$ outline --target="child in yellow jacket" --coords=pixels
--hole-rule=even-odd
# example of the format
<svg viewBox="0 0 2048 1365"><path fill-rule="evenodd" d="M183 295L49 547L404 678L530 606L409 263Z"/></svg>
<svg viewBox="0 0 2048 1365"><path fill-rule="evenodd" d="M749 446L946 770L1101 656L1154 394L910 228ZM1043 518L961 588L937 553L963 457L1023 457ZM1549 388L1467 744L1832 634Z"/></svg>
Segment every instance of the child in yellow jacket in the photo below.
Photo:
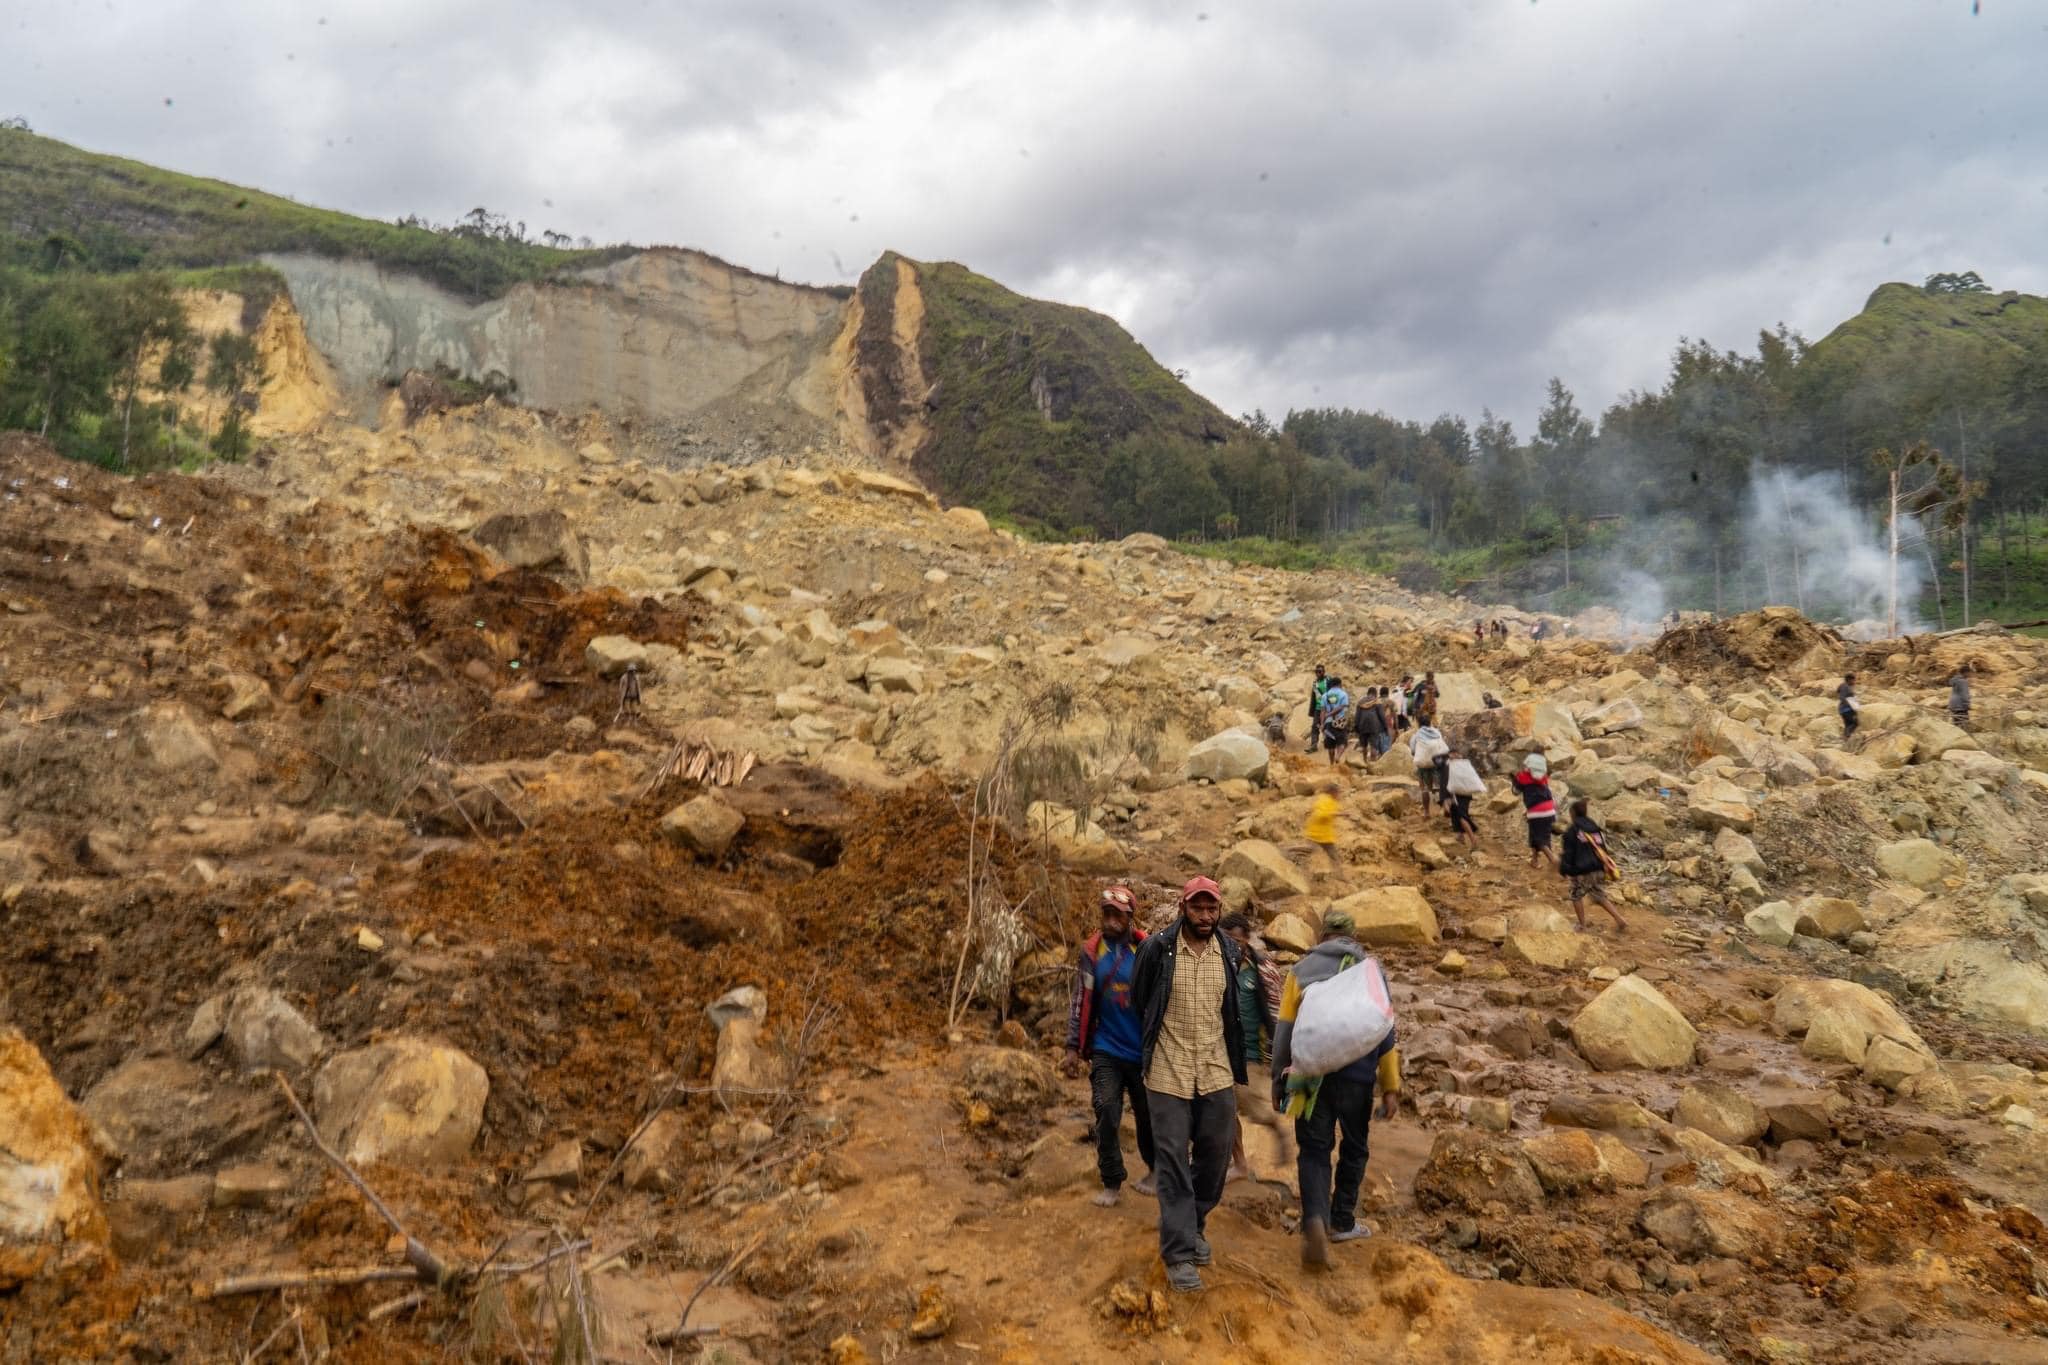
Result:
<svg viewBox="0 0 2048 1365"><path fill-rule="evenodd" d="M1318 793L1305 823L1304 835L1327 863L1329 871L1335 872L1339 865L1335 850L1336 834L1336 819L1339 812L1338 787L1333 783L1324 785Z"/></svg>

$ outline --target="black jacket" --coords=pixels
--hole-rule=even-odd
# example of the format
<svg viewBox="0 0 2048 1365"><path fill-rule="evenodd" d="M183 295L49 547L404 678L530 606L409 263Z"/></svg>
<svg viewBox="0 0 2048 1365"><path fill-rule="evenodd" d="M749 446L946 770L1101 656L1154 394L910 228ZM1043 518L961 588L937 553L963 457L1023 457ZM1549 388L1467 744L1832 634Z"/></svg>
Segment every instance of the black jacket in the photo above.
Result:
<svg viewBox="0 0 2048 1365"><path fill-rule="evenodd" d="M1181 921L1177 919L1173 924L1146 939L1139 949L1133 971L1133 1003L1140 1016L1142 1032L1141 1074L1148 1074L1172 989ZM1235 1083L1249 1083L1235 984L1241 960L1236 942L1218 930L1212 940L1212 949L1223 950L1226 981L1222 1011L1226 1047Z"/></svg>
<svg viewBox="0 0 2048 1365"><path fill-rule="evenodd" d="M1603 835L1601 827L1587 817L1573 820L1562 836L1559 871L1562 876L1587 875L1602 871L1604 866L1589 836Z"/></svg>

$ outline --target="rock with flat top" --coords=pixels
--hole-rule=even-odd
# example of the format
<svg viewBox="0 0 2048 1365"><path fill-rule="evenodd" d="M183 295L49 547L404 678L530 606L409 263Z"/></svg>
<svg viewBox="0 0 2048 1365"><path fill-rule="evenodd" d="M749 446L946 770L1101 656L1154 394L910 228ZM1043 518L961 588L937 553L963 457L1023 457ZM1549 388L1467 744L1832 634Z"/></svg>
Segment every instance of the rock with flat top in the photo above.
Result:
<svg viewBox="0 0 2048 1365"><path fill-rule="evenodd" d="M323 1136L346 1161L359 1166L383 1161L424 1167L451 1164L466 1154L481 1128L490 1083L484 1070L458 1049L421 1039L401 1037L337 1055L320 1070L314 1085L314 1112Z"/></svg>
<svg viewBox="0 0 2048 1365"><path fill-rule="evenodd" d="M1613 982L1575 1016L1570 1025L1571 1038L1581 1054L1599 1070L1613 1070L1636 1067L1648 1069L1671 1069L1691 1065L1699 1038L1696 1030L1666 997L1638 976L1630 975Z"/></svg>
<svg viewBox="0 0 2048 1365"><path fill-rule="evenodd" d="M1703 1082L1689 1088L1679 1098L1673 1118L1675 1124L1701 1131L1719 1142L1730 1145L1747 1145L1757 1142L1768 1129L1768 1117L1762 1108L1737 1091L1713 1082Z"/></svg>
<svg viewBox="0 0 2048 1365"><path fill-rule="evenodd" d="M1337 901L1331 908L1348 913L1354 921L1353 939L1366 946L1405 945L1431 945L1439 940L1439 925L1433 909L1419 888L1408 886L1381 886L1358 892Z"/></svg>
<svg viewBox="0 0 2048 1365"><path fill-rule="evenodd" d="M1924 889L1936 886L1941 882L1946 868L1946 860L1941 847L1928 839L1921 838L1900 841L1880 846L1877 852L1877 867L1886 878Z"/></svg>
<svg viewBox="0 0 2048 1365"><path fill-rule="evenodd" d="M1183 774L1187 779L1220 782L1236 779L1248 780L1256 785L1266 782L1270 764L1270 752L1262 740L1241 731L1232 730L1213 735L1192 747L1183 762Z"/></svg>
<svg viewBox="0 0 2048 1365"><path fill-rule="evenodd" d="M632 667L645 676L649 668L649 652L646 646L625 636L605 635L593 638L585 648L585 662L602 678L609 680L616 679Z"/></svg>
<svg viewBox="0 0 2048 1365"><path fill-rule="evenodd" d="M745 825L745 817L725 801L712 793L705 793L671 810L660 822L660 829L668 839L700 857L715 860L723 857Z"/></svg>
<svg viewBox="0 0 2048 1365"><path fill-rule="evenodd" d="M1680 1127L1673 1132L1672 1139L1685 1159L1693 1166L1696 1183L1708 1188L1717 1189L1730 1186L1760 1192L1768 1192L1777 1186L1780 1177L1749 1154L1693 1127Z"/></svg>
<svg viewBox="0 0 2048 1365"><path fill-rule="evenodd" d="M561 510L547 509L535 512L497 514L471 532L471 539L491 550L513 568L558 571L579 581L588 576L588 557L582 542Z"/></svg>
<svg viewBox="0 0 2048 1365"><path fill-rule="evenodd" d="M1219 864L1220 876L1241 878L1251 883L1256 895L1265 899L1306 894L1310 888L1310 878L1275 844L1263 839L1247 839L1233 846Z"/></svg>
<svg viewBox="0 0 2048 1365"><path fill-rule="evenodd" d="M1686 1262L1711 1256L1747 1260L1755 1256L1770 1256L1780 1240L1776 1221L1762 1206L1735 1193L1688 1186L1668 1186L1649 1197L1638 1215L1638 1226L1676 1258Z"/></svg>
<svg viewBox="0 0 2048 1365"><path fill-rule="evenodd" d="M1441 1130L1435 1138L1428 1157L1414 1180L1414 1193L1418 1206L1427 1211L1450 1209L1472 1214L1484 1214L1497 1205L1512 1211L1530 1211L1542 1205L1544 1192L1531 1161L1518 1144L1469 1128Z"/></svg>
<svg viewBox="0 0 2048 1365"><path fill-rule="evenodd" d="M1546 1194L1569 1196L1591 1191L1610 1191L1618 1187L1642 1187L1647 1181L1648 1163L1609 1132L1572 1127L1548 1129L1522 1141L1521 1146Z"/></svg>

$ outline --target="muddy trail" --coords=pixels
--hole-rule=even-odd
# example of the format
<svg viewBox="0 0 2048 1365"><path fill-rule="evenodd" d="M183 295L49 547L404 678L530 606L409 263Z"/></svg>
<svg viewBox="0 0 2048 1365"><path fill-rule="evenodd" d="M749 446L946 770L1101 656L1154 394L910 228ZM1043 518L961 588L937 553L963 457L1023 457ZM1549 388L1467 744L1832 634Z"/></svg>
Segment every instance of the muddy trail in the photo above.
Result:
<svg viewBox="0 0 2048 1365"><path fill-rule="evenodd" d="M1857 647L1791 613L1694 624L1638 651L1586 639L1474 646L1455 606L1332 575L1298 578L1183 560L1144 539L1095 549L1022 546L871 472L666 469L562 453L591 432L491 410L376 436L315 431L251 469L124 480L0 440L0 1360L1240 1360L1946 1362L2048 1359L2047 1164L2047 867L2048 653L2000 636ZM1275 958L1293 960L1340 901L1394 980L1406 1080L1396 1117L1375 1124L1363 1214L1376 1230L1320 1275L1301 1268L1290 1135L1248 1123L1249 1176L1228 1186L1202 1295L1169 1294L1146 1200L1099 1208L1086 1083L1059 1074L1073 956L1104 884L1128 883L1156 928L1193 872L1216 875ZM1302 752L1301 679L1326 653L1363 679L1436 666L1455 735L1490 778L1476 851L1418 808L1406 753L1333 764ZM1560 877L1527 859L1521 803L1503 780L1531 748L1549 753L1560 797L1589 796L1625 874L1612 888L1627 925L1575 933ZM1968 733L1926 703L1960 659L1986 680ZM1865 735L1843 746L1828 689L1847 666L1871 676ZM1340 793L1338 863L1313 859L1302 822L1323 783Z"/></svg>

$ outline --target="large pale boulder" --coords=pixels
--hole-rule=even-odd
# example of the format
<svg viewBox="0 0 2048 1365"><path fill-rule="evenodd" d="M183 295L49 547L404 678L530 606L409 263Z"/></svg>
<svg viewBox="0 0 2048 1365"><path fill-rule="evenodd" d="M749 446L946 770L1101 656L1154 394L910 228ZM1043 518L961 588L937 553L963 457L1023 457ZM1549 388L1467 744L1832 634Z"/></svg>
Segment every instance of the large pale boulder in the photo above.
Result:
<svg viewBox="0 0 2048 1365"><path fill-rule="evenodd" d="M921 694L926 686L922 669L908 659L877 654L866 659L861 678L870 694L910 696Z"/></svg>
<svg viewBox="0 0 2048 1365"><path fill-rule="evenodd" d="M1318 938L1310 925L1299 916L1289 913L1281 913L1267 923L1261 931L1261 936L1269 949L1305 955L1314 948Z"/></svg>
<svg viewBox="0 0 2048 1365"><path fill-rule="evenodd" d="M1742 833L1753 826L1755 816L1746 791L1728 780L1718 777L1708 777L1692 784L1687 795L1686 811L1688 820L1694 827L1705 830L1732 829Z"/></svg>
<svg viewBox="0 0 2048 1365"><path fill-rule="evenodd" d="M1567 707L1553 703L1537 701L1522 701L1506 707L1517 735L1529 736L1540 747L1579 744L1584 737Z"/></svg>
<svg viewBox="0 0 2048 1365"><path fill-rule="evenodd" d="M958 1085L965 1099L986 1104L995 1114L1018 1113L1043 1107L1057 1095L1059 1087L1054 1071L1042 1058L1022 1049L1003 1047L977 1047L964 1054L958 1070Z"/></svg>
<svg viewBox="0 0 2048 1365"><path fill-rule="evenodd" d="M643 674L648 672L650 655L646 646L625 636L615 635L595 636L585 647L585 661L600 678L615 679L625 673L629 667Z"/></svg>
<svg viewBox="0 0 2048 1365"><path fill-rule="evenodd" d="M1183 765L1184 776L1190 780L1204 779L1214 782L1243 778L1259 785L1265 782L1270 764L1270 753L1265 743L1256 737L1241 731L1230 730L1212 736L1190 748Z"/></svg>
<svg viewBox="0 0 2048 1365"><path fill-rule="evenodd" d="M1946 858L1941 847L1928 839L1918 838L1884 844L1877 850L1877 861L1880 872L1889 879L1924 888L1940 884L1946 869Z"/></svg>
<svg viewBox="0 0 2048 1365"><path fill-rule="evenodd" d="M1599 1070L1615 1070L1634 1067L1649 1069L1670 1069L1691 1065L1699 1037L1696 1030L1666 997L1636 975L1618 978L1577 1013L1570 1025L1571 1038L1581 1054Z"/></svg>
<svg viewBox="0 0 2048 1365"><path fill-rule="evenodd" d="M1706 1188L1717 1189L1729 1186L1763 1192L1774 1190L1780 1178L1749 1154L1693 1127L1680 1127L1673 1132L1671 1139L1694 1169L1696 1182Z"/></svg>
<svg viewBox="0 0 2048 1365"><path fill-rule="evenodd" d="M1715 857L1730 868L1744 868L1754 875L1761 875L1765 870L1764 862L1755 845L1748 837L1730 828L1723 828L1715 836L1712 847Z"/></svg>
<svg viewBox="0 0 2048 1365"><path fill-rule="evenodd" d="M745 825L745 817L719 796L706 792L669 811L660 822L660 830L672 842L703 858L715 859L722 858Z"/></svg>
<svg viewBox="0 0 2048 1365"><path fill-rule="evenodd" d="M1306 894L1310 888L1310 879L1277 845L1263 839L1247 839L1233 846L1220 862L1219 871L1220 876L1241 878L1249 882L1257 895L1265 899Z"/></svg>
<svg viewBox="0 0 2048 1365"><path fill-rule="evenodd" d="M560 571L579 581L588 575L587 550L563 513L556 508L527 513L501 513L480 524L471 534L471 539L497 553L512 568Z"/></svg>
<svg viewBox="0 0 2048 1365"><path fill-rule="evenodd" d="M1870 1041L1861 1064L1861 1071L1865 1079L1887 1090L1898 1091L1910 1080L1935 1068L1937 1064L1932 1058L1902 1043L1887 1037L1876 1037Z"/></svg>
<svg viewBox="0 0 2048 1365"><path fill-rule="evenodd" d="M1761 1255L1768 1257L1780 1242L1777 1220L1757 1203L1734 1193L1691 1186L1667 1186L1653 1194L1638 1213L1638 1226L1680 1261L1712 1256L1742 1260Z"/></svg>
<svg viewBox="0 0 2048 1365"><path fill-rule="evenodd" d="M1866 782L1875 780L1882 770L1877 762L1860 754L1852 754L1838 749L1824 748L1816 752L1814 761L1820 775L1842 781Z"/></svg>
<svg viewBox="0 0 2048 1365"><path fill-rule="evenodd" d="M1507 960L1519 961L1551 970L1576 970L1600 965L1604 958L1599 944L1587 935L1569 931L1556 932L1509 930L1500 955Z"/></svg>
<svg viewBox="0 0 2048 1365"><path fill-rule="evenodd" d="M480 1130L490 1083L484 1069L460 1050L420 1039L398 1038L336 1055L320 1070L314 1084L314 1112L322 1134L344 1159L360 1166L384 1161L419 1166L450 1164L465 1155Z"/></svg>
<svg viewBox="0 0 2048 1365"><path fill-rule="evenodd" d="M1498 689L1498 684L1490 674L1466 672L1439 672L1436 677L1440 717L1474 713L1486 709L1484 698L1488 691Z"/></svg>
<svg viewBox="0 0 2048 1365"><path fill-rule="evenodd" d="M310 1065L326 1047L324 1035L297 1010L273 990L261 987L244 987L231 994L223 1012L222 1029L230 1055L242 1071L282 1070L297 1072Z"/></svg>
<svg viewBox="0 0 2048 1365"><path fill-rule="evenodd" d="M1096 658L1114 670L1131 670L1153 663L1161 643L1153 636L1134 634L1116 634L1095 647Z"/></svg>
<svg viewBox="0 0 2048 1365"><path fill-rule="evenodd" d="M1423 1210L1450 1209L1483 1215L1495 1204L1513 1211L1529 1211L1541 1206L1544 1191L1529 1158L1517 1144L1467 1128L1440 1130L1414 1182L1414 1198Z"/></svg>
<svg viewBox="0 0 2048 1365"><path fill-rule="evenodd" d="M1868 928L1862 909L1854 902L1845 899L1810 895L1799 901L1795 907L1797 932L1838 942L1846 941L1849 936Z"/></svg>
<svg viewBox="0 0 2048 1365"><path fill-rule="evenodd" d="M1761 749L1754 766L1764 772L1773 785L1783 787L1804 785L1815 781L1819 775L1816 764L1799 752L1779 744L1768 744Z"/></svg>
<svg viewBox="0 0 2048 1365"><path fill-rule="evenodd" d="M1744 915L1744 925L1752 934L1765 943L1781 947L1790 945L1798 931L1799 916L1797 910L1787 901L1774 901L1759 906Z"/></svg>
<svg viewBox="0 0 2048 1365"><path fill-rule="evenodd" d="M1069 808L1048 802L1034 802L1026 810L1026 827L1032 835L1055 853L1065 865L1084 871L1111 871L1121 866L1124 860L1121 850L1100 827Z"/></svg>
<svg viewBox="0 0 2048 1365"><path fill-rule="evenodd" d="M91 1125L67 1097L40 1052L18 1029L0 1029L0 1294L13 1286L6 1282L35 1274L58 1243L77 1242L104 1247L109 1235L100 1198L100 1181L105 1153Z"/></svg>
<svg viewBox="0 0 2048 1365"><path fill-rule="evenodd" d="M1522 1141L1521 1146L1546 1194L1569 1196L1592 1190L1607 1192L1619 1187L1641 1187L1647 1182L1648 1162L1610 1133L1577 1127L1547 1129Z"/></svg>
<svg viewBox="0 0 2048 1365"><path fill-rule="evenodd" d="M1419 889L1411 886L1383 886L1361 891L1337 901L1331 908L1348 913L1354 921L1356 941L1365 945L1424 945L1438 942L1439 926L1432 907Z"/></svg>
<svg viewBox="0 0 2048 1365"><path fill-rule="evenodd" d="M1680 1095L1673 1117L1674 1124L1701 1131L1719 1142L1733 1146L1754 1144L1768 1130L1768 1116L1762 1108L1737 1091L1715 1082L1702 1082L1691 1087Z"/></svg>
<svg viewBox="0 0 2048 1365"><path fill-rule="evenodd" d="M1580 723L1583 733L1588 737L1602 737L1639 729L1646 723L1643 711L1635 701L1627 698L1617 698L1598 707L1583 717Z"/></svg>
<svg viewBox="0 0 2048 1365"><path fill-rule="evenodd" d="M1783 1036L1810 1035L1818 1026L1823 1037L1806 1054L1817 1058L1863 1063L1872 1040L1887 1039L1930 1060L1934 1053L1893 1005L1868 987L1849 981L1814 978L1786 984L1772 1000L1772 1027Z"/></svg>

